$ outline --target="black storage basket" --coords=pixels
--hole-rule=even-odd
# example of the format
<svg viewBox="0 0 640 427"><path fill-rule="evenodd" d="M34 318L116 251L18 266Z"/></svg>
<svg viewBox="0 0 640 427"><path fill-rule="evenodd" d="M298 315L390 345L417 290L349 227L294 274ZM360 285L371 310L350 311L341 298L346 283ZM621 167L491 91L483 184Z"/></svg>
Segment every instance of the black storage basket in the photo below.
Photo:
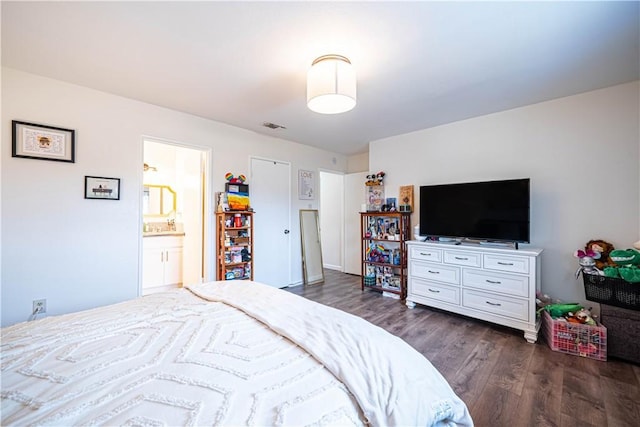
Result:
<svg viewBox="0 0 640 427"><path fill-rule="evenodd" d="M598 275L583 274L583 278L586 297L587 300L601 303L623 308L640 311L640 283L631 283L619 278L614 278Z"/></svg>

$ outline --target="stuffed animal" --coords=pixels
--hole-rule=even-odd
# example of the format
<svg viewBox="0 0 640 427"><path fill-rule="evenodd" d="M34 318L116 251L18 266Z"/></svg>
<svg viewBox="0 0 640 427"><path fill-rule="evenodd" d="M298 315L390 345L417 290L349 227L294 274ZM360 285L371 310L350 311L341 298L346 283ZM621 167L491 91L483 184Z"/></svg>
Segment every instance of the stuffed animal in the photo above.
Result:
<svg viewBox="0 0 640 427"><path fill-rule="evenodd" d="M237 177L236 177L231 173L229 172L225 174L225 178L229 183L234 184L243 184L247 178L242 174Z"/></svg>
<svg viewBox="0 0 640 427"><path fill-rule="evenodd" d="M591 250L578 250L573 253L575 257L579 258L579 267L575 274L577 280L581 272L589 274L600 274L600 270L596 266L596 257L599 258L600 254Z"/></svg>
<svg viewBox="0 0 640 427"><path fill-rule="evenodd" d="M601 270L605 267L609 265L613 264L609 258L610 252L614 250L614 246L610 243L603 240L589 240L585 246L585 252L590 250L599 254L599 256L594 257L596 269L597 268Z"/></svg>
<svg viewBox="0 0 640 427"><path fill-rule="evenodd" d="M640 252L634 249L629 249L625 250L613 250L610 255L612 261L616 263L616 266L611 266L604 269L605 276L615 278L621 278L630 283L640 283Z"/></svg>
<svg viewBox="0 0 640 427"><path fill-rule="evenodd" d="M383 181L385 174L385 173L381 171L376 174L366 175L367 180L365 183L366 186L372 186L383 185Z"/></svg>
<svg viewBox="0 0 640 427"><path fill-rule="evenodd" d="M590 309L584 308L582 308L575 313L574 316L578 321L579 323L583 324L592 325L596 325L595 321L592 317Z"/></svg>

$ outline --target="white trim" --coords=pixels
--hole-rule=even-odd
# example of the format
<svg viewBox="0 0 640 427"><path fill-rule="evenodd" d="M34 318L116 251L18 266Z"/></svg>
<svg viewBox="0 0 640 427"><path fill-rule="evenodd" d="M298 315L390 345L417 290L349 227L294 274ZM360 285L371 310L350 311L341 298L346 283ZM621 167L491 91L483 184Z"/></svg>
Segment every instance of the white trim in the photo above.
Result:
<svg viewBox="0 0 640 427"><path fill-rule="evenodd" d="M214 280L215 268L214 270L215 254L212 247L214 239L212 233L214 230L212 223L212 214L211 216L213 199L211 192L213 185L212 179L213 175L213 150L211 147L195 144L187 143L175 140L142 134L141 136L139 154L140 158L138 163L142 166L144 162L144 145L145 141L196 150L204 154L204 160L205 164L201 166L201 172L204 172L204 187L202 191L204 198L202 202L204 206L204 215L203 219L204 229L204 243L202 258L204 261L204 277L202 278L205 282ZM143 195L144 172L141 166L139 172L139 181L138 186L139 190L138 233L139 237L138 250L138 296L142 296L143 278L143 240L142 224L144 220L142 203Z"/></svg>

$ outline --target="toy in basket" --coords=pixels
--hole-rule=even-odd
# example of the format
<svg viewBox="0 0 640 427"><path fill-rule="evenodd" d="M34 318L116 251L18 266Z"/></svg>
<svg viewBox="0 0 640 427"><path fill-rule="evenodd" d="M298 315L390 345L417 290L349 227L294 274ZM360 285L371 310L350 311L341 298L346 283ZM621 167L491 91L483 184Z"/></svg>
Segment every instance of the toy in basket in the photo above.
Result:
<svg viewBox="0 0 640 427"><path fill-rule="evenodd" d="M618 250L612 250L608 255L608 262L604 266L602 270L596 267L595 260L599 258L600 254L590 249L576 251L574 255L579 258L580 267L576 272L576 279L582 273L586 296L587 300L634 310L640 310L640 256L640 252L634 249Z"/></svg>
<svg viewBox="0 0 640 427"><path fill-rule="evenodd" d="M564 318L553 319L549 313L545 309L542 314L543 318L543 334L551 350L598 360L603 361L607 361L607 330L603 325L593 325L567 322Z"/></svg>

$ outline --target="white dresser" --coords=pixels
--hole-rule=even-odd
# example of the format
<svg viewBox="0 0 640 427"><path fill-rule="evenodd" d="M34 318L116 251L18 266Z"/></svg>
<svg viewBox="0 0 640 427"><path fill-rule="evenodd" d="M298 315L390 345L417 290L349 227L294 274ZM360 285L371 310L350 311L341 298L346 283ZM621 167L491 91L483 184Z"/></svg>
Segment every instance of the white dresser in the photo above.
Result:
<svg viewBox="0 0 640 427"><path fill-rule="evenodd" d="M416 241L407 241L408 261L408 284L406 304L411 309L418 303L525 331L524 336L529 343L535 343L537 339L540 323L536 318L536 291L540 289L540 255L543 250L530 248L517 250L478 245L454 245L450 243L427 243Z"/></svg>

